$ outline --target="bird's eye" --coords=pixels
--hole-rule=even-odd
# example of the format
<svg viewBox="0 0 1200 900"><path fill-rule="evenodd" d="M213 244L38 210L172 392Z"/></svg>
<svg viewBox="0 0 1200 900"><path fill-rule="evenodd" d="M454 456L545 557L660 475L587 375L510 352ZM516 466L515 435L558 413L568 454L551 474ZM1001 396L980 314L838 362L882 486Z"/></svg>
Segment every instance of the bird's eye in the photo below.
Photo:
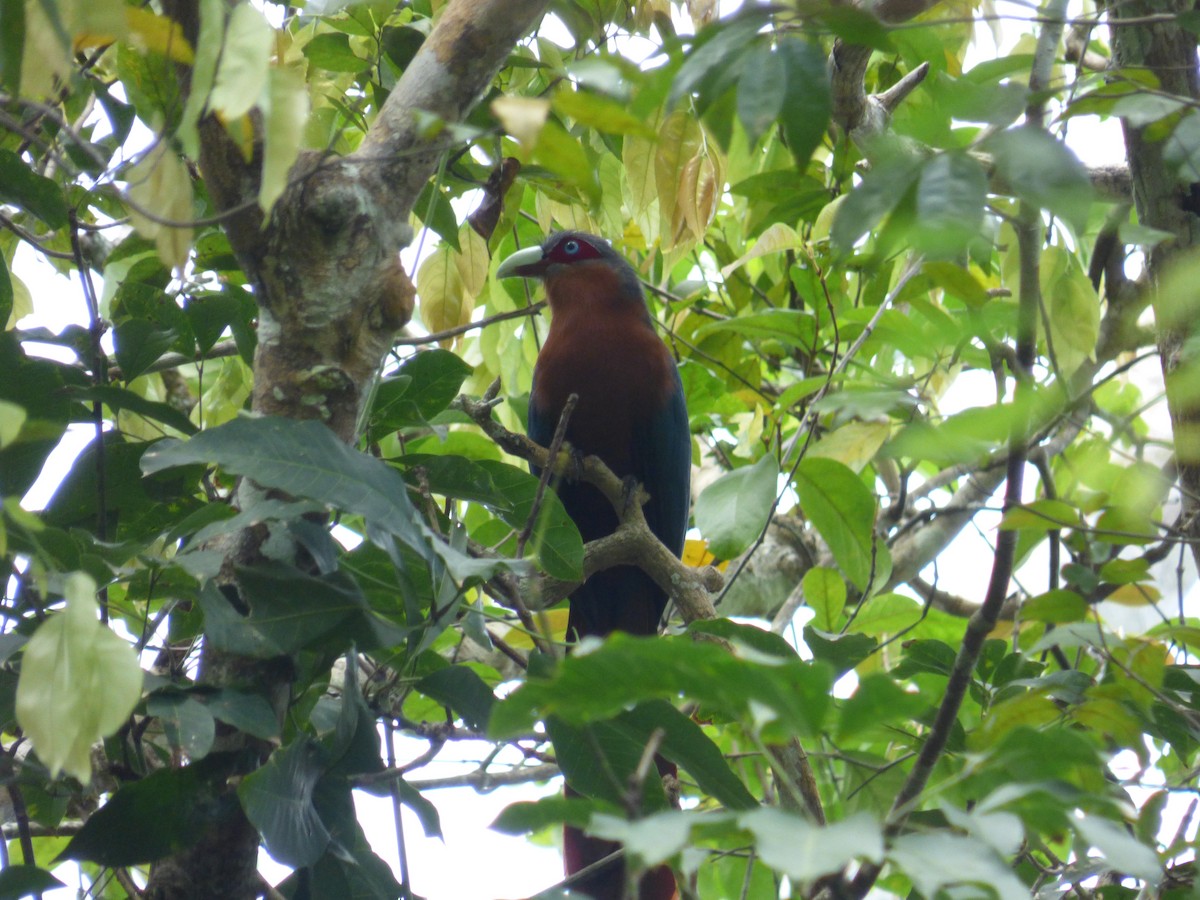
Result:
<svg viewBox="0 0 1200 900"><path fill-rule="evenodd" d="M580 250L580 243L573 239L566 241L563 245L563 249L565 253L572 256L577 254Z"/></svg>

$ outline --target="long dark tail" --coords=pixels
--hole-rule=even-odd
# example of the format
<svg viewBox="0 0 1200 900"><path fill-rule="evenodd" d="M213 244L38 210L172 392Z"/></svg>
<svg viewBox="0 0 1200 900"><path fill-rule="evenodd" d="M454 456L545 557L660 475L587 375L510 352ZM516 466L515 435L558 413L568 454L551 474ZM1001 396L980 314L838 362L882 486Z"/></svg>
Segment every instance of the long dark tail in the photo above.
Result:
<svg viewBox="0 0 1200 900"><path fill-rule="evenodd" d="M632 567L616 567L596 574L571 597L568 635L573 641L588 635L605 636L616 630L637 635L656 635L666 599L662 592L644 572ZM570 876L602 861L619 850L621 844L587 836L577 829L566 827L564 831L564 867L566 874ZM572 883L570 888L597 900L626 900L627 869L623 855ZM628 900L669 900L677 896L675 877L668 866L658 866L645 873L639 880L637 896ZM659 776L677 774L676 765L659 756L656 760ZM567 785L567 796L579 796Z"/></svg>

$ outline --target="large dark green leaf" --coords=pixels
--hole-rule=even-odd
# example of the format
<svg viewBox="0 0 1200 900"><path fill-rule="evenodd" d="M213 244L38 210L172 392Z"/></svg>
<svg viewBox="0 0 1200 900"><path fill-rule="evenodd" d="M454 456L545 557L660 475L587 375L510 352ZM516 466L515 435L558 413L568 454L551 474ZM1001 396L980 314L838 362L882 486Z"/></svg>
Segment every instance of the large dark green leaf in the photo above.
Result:
<svg viewBox="0 0 1200 900"><path fill-rule="evenodd" d="M945 153L934 157L924 165L919 176L916 200L917 222L913 240L927 256L941 258L955 257L977 236L982 223L987 191L986 175L978 161L964 153Z"/></svg>
<svg viewBox="0 0 1200 900"><path fill-rule="evenodd" d="M324 772L323 755L320 747L311 738L301 737L288 745L275 751L264 766L244 778L238 789L238 796L248 819L260 832L268 851L278 862L295 867L312 865L323 855L331 836L313 804L314 790Z"/></svg>
<svg viewBox="0 0 1200 900"><path fill-rule="evenodd" d="M158 326L150 320L141 318L131 318L116 325L114 337L116 358L121 370L121 378L127 383L146 371L160 357L174 345L179 335L175 330Z"/></svg>
<svg viewBox="0 0 1200 900"><path fill-rule="evenodd" d="M318 647L338 652L353 644L364 650L395 646L404 640L406 632L379 618L370 608L356 582L346 574L338 572L322 577L311 576L283 563L267 562L257 566L238 568L239 586L249 608L249 615L243 615L233 608L222 592L210 582L198 596L205 616L207 638L220 650L258 658L272 658Z"/></svg>
<svg viewBox="0 0 1200 900"><path fill-rule="evenodd" d="M804 171L813 152L821 143L829 124L832 108L825 54L817 44L791 35L780 38L776 52L781 55L786 71L787 90L781 117L784 136L799 169Z"/></svg>
<svg viewBox="0 0 1200 900"><path fill-rule="evenodd" d="M73 398L83 401L100 401L113 410L126 410L154 421L160 422L188 435L195 434L199 430L184 413L167 403L150 400L129 390L114 386L73 387L66 393Z"/></svg>
<svg viewBox="0 0 1200 900"><path fill-rule="evenodd" d="M408 488L399 474L383 462L350 449L320 422L273 418L240 418L196 435L186 442L163 441L149 449L142 457L142 470L149 475L173 467L198 463L219 465L231 473L248 477L263 487L281 490L295 497L306 497L363 517L375 526L386 530L413 548L425 548L419 517L408 498Z"/></svg>
<svg viewBox="0 0 1200 900"><path fill-rule="evenodd" d="M47 892L55 888L66 886L49 872L32 865L17 865L8 865L0 872L0 900L14 900L35 895L40 897L43 891Z"/></svg>
<svg viewBox="0 0 1200 900"><path fill-rule="evenodd" d="M886 215L898 206L919 174L920 161L901 152L876 161L857 186L845 198L837 208L831 230L832 243L843 252L849 252L860 237L876 228Z"/></svg>
<svg viewBox="0 0 1200 900"><path fill-rule="evenodd" d="M214 754L203 761L180 768L159 769L141 780L122 786L103 807L90 816L62 853L62 858L93 862L106 866L128 866L157 860L190 846L209 828L230 820L237 813L233 795L219 791L225 777L232 772L235 761L227 756Z"/></svg>
<svg viewBox="0 0 1200 900"><path fill-rule="evenodd" d="M438 670L420 680L415 686L417 690L454 710L470 728L481 730L486 727L495 699L492 689L471 669L462 665L453 665Z"/></svg>
<svg viewBox="0 0 1200 900"><path fill-rule="evenodd" d="M7 326L12 313L14 301L14 291L7 264L2 255L0 255L0 325ZM1 4L7 0L0 0Z"/></svg>
<svg viewBox="0 0 1200 900"><path fill-rule="evenodd" d="M697 700L715 714L761 722L769 709L783 734L811 734L818 730L828 708L831 677L827 667L798 660L768 664L737 658L719 647L686 639L660 638L647 639L615 634L599 647L579 652L562 661L552 679L530 681L495 706L489 729L497 738L522 733L538 719L551 714L575 724L611 718L629 706L646 700L684 697Z"/></svg>
<svg viewBox="0 0 1200 900"><path fill-rule="evenodd" d="M873 531L876 507L875 498L860 478L846 466L832 459L812 457L803 460L797 468L794 482L804 514L817 528L843 572L861 590L865 590L870 582L875 564L872 551Z"/></svg>
<svg viewBox="0 0 1200 900"><path fill-rule="evenodd" d="M10 203L34 215L53 230L67 225L67 205L62 189L55 181L39 174L17 154L7 149L0 149L0 202ZM10 31L7 21L3 31Z"/></svg>
<svg viewBox="0 0 1200 900"><path fill-rule="evenodd" d="M611 720L613 726L627 734L644 747L658 730L663 732L660 754L683 768L695 781L704 794L733 809L750 809L758 805L756 800L730 768L721 751L690 716L685 715L665 700L650 700L642 703Z"/></svg>
<svg viewBox="0 0 1200 900"><path fill-rule="evenodd" d="M556 760L568 784L582 795L604 801L618 807L626 805L628 788L643 754L645 742L607 720L583 723L569 722L556 716L549 716L545 721L546 732L554 744ZM668 806L660 777L648 777L642 784L640 803L643 810L660 810Z"/></svg>
<svg viewBox="0 0 1200 900"><path fill-rule="evenodd" d="M577 580L582 576L583 544L577 528L555 493L548 491L543 496L538 525L534 530L531 547L537 554L540 564L549 575L566 580ZM490 460L480 460L476 464L489 475L499 494L506 501L505 505L491 507L493 513L510 527L518 532L524 528L533 510L539 478L508 464Z"/></svg>
<svg viewBox="0 0 1200 900"><path fill-rule="evenodd" d="M1084 227L1094 194L1088 174L1076 155L1063 144L1039 128L1018 127L994 135L983 144L983 149L993 154L997 174L1015 195L1034 205L1047 209L1078 230Z"/></svg>
<svg viewBox="0 0 1200 900"><path fill-rule="evenodd" d="M760 42L747 52L744 59L737 91L737 114L752 144L771 126L782 111L785 100L788 72L782 54L773 51L768 44Z"/></svg>

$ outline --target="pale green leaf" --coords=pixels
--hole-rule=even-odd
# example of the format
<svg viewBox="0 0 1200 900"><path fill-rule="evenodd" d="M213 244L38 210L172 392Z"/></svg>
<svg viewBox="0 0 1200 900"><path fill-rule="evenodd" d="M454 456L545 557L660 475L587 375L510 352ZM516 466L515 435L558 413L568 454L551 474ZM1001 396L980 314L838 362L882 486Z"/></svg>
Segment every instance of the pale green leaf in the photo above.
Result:
<svg viewBox="0 0 1200 900"><path fill-rule="evenodd" d="M267 93L268 100L264 105L264 155L259 196L260 207L268 211L285 189L291 167L299 154L309 110L307 89L303 70L291 66L270 68Z"/></svg>
<svg viewBox="0 0 1200 900"><path fill-rule="evenodd" d="M259 102L267 86L269 71L269 60L274 41L274 32L260 10L248 2L243 2L234 8L227 25L224 42L208 107L228 121L240 118Z"/></svg>
<svg viewBox="0 0 1200 900"><path fill-rule="evenodd" d="M16 440L26 419L26 410L14 403L0 399L0 450Z"/></svg>
<svg viewBox="0 0 1200 900"><path fill-rule="evenodd" d="M796 249L802 243L794 229L785 223L777 222L768 227L759 237L753 248L721 269L722 278L728 278L731 273L744 265L751 260L773 253Z"/></svg>
<svg viewBox="0 0 1200 900"><path fill-rule="evenodd" d="M777 493L778 466L774 457L767 453L756 463L728 473L708 486L698 498L695 509L696 525L709 543L710 552L719 559L732 559L745 550L765 526Z"/></svg>
<svg viewBox="0 0 1200 900"><path fill-rule="evenodd" d="M845 583L840 575L829 567L816 566L806 571L802 583L806 603L814 613L813 624L822 631L833 632L845 606L847 595Z"/></svg>
<svg viewBox="0 0 1200 900"><path fill-rule="evenodd" d="M844 465L831 459L807 458L798 465L794 484L799 495L801 508L823 537L840 568L860 590L865 590L872 577L873 561L872 546L876 499L860 478Z"/></svg>
<svg viewBox="0 0 1200 900"><path fill-rule="evenodd" d="M809 882L825 874L837 871L854 860L880 861L884 852L882 829L876 820L863 813L857 813L841 821L818 826L799 816L774 808L761 808L756 810L739 814L737 823L754 834L758 853L766 864L800 882Z"/></svg>
<svg viewBox="0 0 1200 900"><path fill-rule="evenodd" d="M92 744L117 731L125 722L141 696L143 675L132 647L99 622L95 582L86 574L74 573L64 578L65 610L49 617L35 632L25 647L16 694L16 719L53 777L63 770L83 783L91 781L90 751Z"/></svg>

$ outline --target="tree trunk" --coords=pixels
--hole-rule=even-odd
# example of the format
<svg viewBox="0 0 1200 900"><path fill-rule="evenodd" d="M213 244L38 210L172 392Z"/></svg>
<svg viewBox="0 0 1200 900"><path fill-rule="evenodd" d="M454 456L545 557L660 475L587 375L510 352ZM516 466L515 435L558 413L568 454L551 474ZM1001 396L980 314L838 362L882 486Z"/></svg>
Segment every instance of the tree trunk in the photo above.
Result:
<svg viewBox="0 0 1200 900"><path fill-rule="evenodd" d="M1192 185L1184 181L1164 159L1165 141L1147 138L1145 127L1134 127L1125 119L1123 125L1137 214L1140 224L1171 233L1174 237L1155 246L1147 254L1147 271L1158 328L1157 342L1166 387L1182 493L1182 510L1179 523L1191 545L1194 560L1200 563L1200 454L1200 406L1194 389L1185 389L1183 374L1185 345L1194 330L1195 299L1169 296L1159 290L1172 263L1193 250L1200 234ZM1197 72L1197 37L1172 18L1193 8L1190 0L1132 0L1110 5L1114 58L1117 67L1151 72L1158 80L1161 91L1192 99L1200 98L1200 83ZM1124 24L1129 19L1143 20L1137 24Z"/></svg>
<svg viewBox="0 0 1200 900"><path fill-rule="evenodd" d="M293 168L288 186L265 222L254 200L258 193L260 152L248 162L222 125L211 115L201 123L201 167L216 206L231 213L224 227L255 291L259 312L252 406L257 413L300 419L319 418L347 443L357 439L361 411L396 331L411 318L415 294L397 255L412 237L409 221L413 203L448 146L446 137L427 138L419 131L414 112L423 111L449 122L459 121L483 93L516 42L539 20L549 0L456 0L450 4L388 98L358 151L342 159L305 154ZM256 870L259 836L239 811L233 824L204 836L195 846L154 866L146 896L160 900L254 897L262 892ZM204 651L201 679L218 687L252 682L272 698L281 716L289 695L290 668L285 661L261 663ZM248 531L232 542L226 556L226 570L257 557L259 536ZM167 7L194 43L199 31L199 4L174 0ZM216 750L256 749L262 761L271 749L238 732L223 735Z"/></svg>

